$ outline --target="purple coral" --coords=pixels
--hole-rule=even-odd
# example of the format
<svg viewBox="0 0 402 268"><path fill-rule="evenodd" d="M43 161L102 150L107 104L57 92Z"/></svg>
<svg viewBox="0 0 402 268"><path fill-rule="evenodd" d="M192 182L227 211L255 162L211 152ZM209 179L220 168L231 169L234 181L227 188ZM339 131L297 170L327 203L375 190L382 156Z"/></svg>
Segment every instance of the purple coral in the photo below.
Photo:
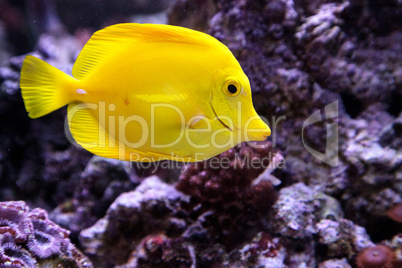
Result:
<svg viewBox="0 0 402 268"><path fill-rule="evenodd" d="M61 252L59 251L65 252L67 248L69 242L67 239L69 232L49 220L47 212L39 208L37 208L29 213L28 217L31 221L34 227L34 232L28 238L27 246L30 251L40 258L47 258L54 254Z"/></svg>
<svg viewBox="0 0 402 268"><path fill-rule="evenodd" d="M16 244L16 238L17 234L15 230L11 227L0 227L0 261L1 267L8 267L12 268L23 267L36 267L36 261L29 252Z"/></svg>
<svg viewBox="0 0 402 268"><path fill-rule="evenodd" d="M37 263L54 267L92 267L92 264L87 260L85 256L81 253L73 246L68 238L69 232L56 224L49 220L47 212L42 209L37 208L29 212L29 207L22 201L11 201L9 202L0 202L0 267L8 267L12 268L23 267L38 267Z"/></svg>
<svg viewBox="0 0 402 268"><path fill-rule="evenodd" d="M26 240L29 233L32 233L33 227L30 221L26 219L27 213L29 211L29 207L25 203L21 201L16 201L14 202L0 202L0 230L6 227L10 227L14 230L15 234L15 238L17 242L21 242Z"/></svg>

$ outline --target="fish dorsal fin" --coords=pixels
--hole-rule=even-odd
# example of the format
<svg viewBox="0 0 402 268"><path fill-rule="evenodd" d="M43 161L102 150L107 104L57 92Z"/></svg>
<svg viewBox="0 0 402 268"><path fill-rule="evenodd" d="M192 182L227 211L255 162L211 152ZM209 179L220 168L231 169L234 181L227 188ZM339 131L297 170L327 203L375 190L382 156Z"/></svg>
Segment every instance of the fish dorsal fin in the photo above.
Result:
<svg viewBox="0 0 402 268"><path fill-rule="evenodd" d="M135 43L144 42L165 42L202 45L228 50L228 48L213 37L207 34L197 31L177 26L158 24L148 24L124 23L110 26L96 32L92 36L80 53L74 66L72 72L73 76L77 79L83 79L100 63L114 56L129 46L135 46Z"/></svg>

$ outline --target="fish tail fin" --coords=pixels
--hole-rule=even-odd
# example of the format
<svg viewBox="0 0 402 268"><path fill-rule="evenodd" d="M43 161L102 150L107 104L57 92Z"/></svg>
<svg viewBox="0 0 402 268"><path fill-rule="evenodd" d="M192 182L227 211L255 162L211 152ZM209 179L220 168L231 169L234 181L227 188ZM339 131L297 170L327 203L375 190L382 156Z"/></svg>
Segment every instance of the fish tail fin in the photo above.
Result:
<svg viewBox="0 0 402 268"><path fill-rule="evenodd" d="M24 60L22 67L20 81L20 86L23 99L24 99L25 107L31 118L37 118L56 110L75 100L68 93L71 88L77 80L42 60L28 54Z"/></svg>

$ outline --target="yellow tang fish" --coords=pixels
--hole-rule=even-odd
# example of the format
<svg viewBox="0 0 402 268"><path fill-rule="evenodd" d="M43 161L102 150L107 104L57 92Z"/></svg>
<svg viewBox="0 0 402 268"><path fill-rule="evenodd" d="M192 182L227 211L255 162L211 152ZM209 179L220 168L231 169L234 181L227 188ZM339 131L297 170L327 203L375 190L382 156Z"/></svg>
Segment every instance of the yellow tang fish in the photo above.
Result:
<svg viewBox="0 0 402 268"><path fill-rule="evenodd" d="M70 76L34 56L27 56L23 63L20 81L25 106L31 118L40 117L68 104L68 122L71 133L78 144L96 155L123 160L149 162L168 159L177 161L190 162L202 161L225 151L244 141L263 141L272 133L269 128L256 113L253 106L249 81L238 62L226 46L208 34L177 26L127 23L109 26L95 33L83 48L74 65Z"/></svg>

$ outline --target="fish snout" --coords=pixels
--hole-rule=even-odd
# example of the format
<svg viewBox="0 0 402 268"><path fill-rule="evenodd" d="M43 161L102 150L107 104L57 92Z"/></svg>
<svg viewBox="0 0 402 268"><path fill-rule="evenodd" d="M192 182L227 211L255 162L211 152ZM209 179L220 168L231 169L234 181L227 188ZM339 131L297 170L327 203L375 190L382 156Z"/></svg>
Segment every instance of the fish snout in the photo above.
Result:
<svg viewBox="0 0 402 268"><path fill-rule="evenodd" d="M245 126L245 131L244 133L245 137L244 137L246 141L263 141L267 139L267 137L271 135L271 131L268 125L259 117L254 119L253 119L248 122L249 124Z"/></svg>
<svg viewBox="0 0 402 268"><path fill-rule="evenodd" d="M247 135L247 141L265 141L267 138L271 133L270 128L268 131L257 133L253 133L247 132L246 137Z"/></svg>

